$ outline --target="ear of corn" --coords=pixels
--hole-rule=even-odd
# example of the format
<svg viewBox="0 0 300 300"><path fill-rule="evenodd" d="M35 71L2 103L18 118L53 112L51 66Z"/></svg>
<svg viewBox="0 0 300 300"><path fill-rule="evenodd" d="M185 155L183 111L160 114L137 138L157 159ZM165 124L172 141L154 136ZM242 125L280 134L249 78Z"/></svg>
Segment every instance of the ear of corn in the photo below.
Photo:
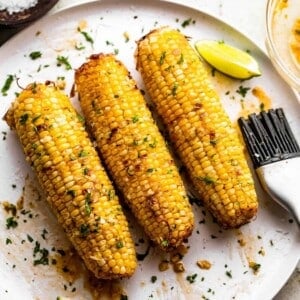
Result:
<svg viewBox="0 0 300 300"><path fill-rule="evenodd" d="M75 80L83 113L96 140L101 154L114 180L137 219L149 237L163 249L167 250L178 246L191 234L193 227L193 215L184 186L174 162L146 104L145 100L124 65L115 59L114 55L105 55L101 54L92 56L89 61L81 66L76 72Z"/></svg>
<svg viewBox="0 0 300 300"><path fill-rule="evenodd" d="M170 137L182 161L188 170L189 176L204 202L219 224L225 228L234 228L248 222L256 213L258 204L254 187L254 183L243 152L243 147L222 105L220 100L211 83L204 67L198 56L185 37L176 30L165 27L151 32L138 42L137 57L137 68L141 73L146 87L159 114L162 118L167 128Z"/></svg>
<svg viewBox="0 0 300 300"><path fill-rule="evenodd" d="M132 275L136 267L135 249L129 231L127 222L111 183L101 164L96 152L89 138L79 117L66 96L53 86L40 84L32 84L22 91L6 115L6 119L9 125L16 130L24 150L27 160L35 171L42 188L45 192L47 199L64 230L88 268L98 277L107 279L125 277Z"/></svg>

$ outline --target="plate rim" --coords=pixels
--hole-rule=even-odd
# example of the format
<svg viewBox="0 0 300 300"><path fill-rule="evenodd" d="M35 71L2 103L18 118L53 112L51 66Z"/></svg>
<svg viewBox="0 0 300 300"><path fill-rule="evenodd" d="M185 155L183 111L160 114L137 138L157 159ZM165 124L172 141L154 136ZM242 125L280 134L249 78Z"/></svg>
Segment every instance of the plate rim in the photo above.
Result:
<svg viewBox="0 0 300 300"><path fill-rule="evenodd" d="M55 12L51 12L47 14L42 18L32 23L22 31L18 33L0 47L1 50L6 50L13 41L19 39L23 31L30 31L33 26L40 23L47 21L47 19L63 14L65 11L75 9L82 6L98 5L102 5L103 3L107 3L111 4L116 3L122 3L127 2L132 4L134 3L138 5L145 5L138 0L99 0L101 1L94 0L89 1L84 1L84 3L70 3L69 5L59 8ZM271 63L271 61L265 49L261 48L255 41L250 38L243 32L232 25L222 18L210 12L201 9L190 3L179 3L175 0L145 0L152 5L156 5L159 3L166 3L180 7L190 9L196 12L209 17L213 19L219 23L223 24L240 35L248 41L263 54L266 59ZM295 259L294 264L294 268L288 272L286 272L285 280L282 280L281 285L274 290L275 293L270 296L275 297L288 280L295 269L300 259L300 252L297 259ZM295 94L295 98L299 99L299 95L295 91L294 89L289 86L286 86ZM284 80L281 78L282 82Z"/></svg>

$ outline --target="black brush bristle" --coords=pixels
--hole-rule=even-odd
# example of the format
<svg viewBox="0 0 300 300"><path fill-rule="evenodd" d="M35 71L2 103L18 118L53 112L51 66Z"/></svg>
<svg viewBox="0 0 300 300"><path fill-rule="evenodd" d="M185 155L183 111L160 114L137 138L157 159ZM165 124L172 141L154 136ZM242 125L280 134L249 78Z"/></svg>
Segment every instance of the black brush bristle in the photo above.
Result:
<svg viewBox="0 0 300 300"><path fill-rule="evenodd" d="M238 122L250 155L255 168L274 162L298 156L300 156L300 149L288 123L282 108L271 109L267 112L264 111L258 114L250 114L247 119L243 118L239 118Z"/></svg>

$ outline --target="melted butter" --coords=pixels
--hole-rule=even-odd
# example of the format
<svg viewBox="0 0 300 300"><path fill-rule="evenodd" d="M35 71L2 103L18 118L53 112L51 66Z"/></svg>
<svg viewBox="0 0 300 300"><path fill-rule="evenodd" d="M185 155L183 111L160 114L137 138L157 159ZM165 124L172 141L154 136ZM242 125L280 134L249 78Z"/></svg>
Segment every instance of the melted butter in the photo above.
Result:
<svg viewBox="0 0 300 300"><path fill-rule="evenodd" d="M294 61L297 67L300 68L300 18L298 18L295 22L292 28L292 34L290 44L290 50Z"/></svg>
<svg viewBox="0 0 300 300"><path fill-rule="evenodd" d="M269 110L271 107L272 102L271 99L264 90L260 87L254 87L252 90L252 94L259 100L260 104L260 109Z"/></svg>
<svg viewBox="0 0 300 300"><path fill-rule="evenodd" d="M122 295L126 295L123 288L118 280L101 280L96 278L91 272L86 269L83 262L79 256L74 248L69 248L71 249L58 251L57 249L57 254L51 256L55 261L54 265L58 273L72 286L78 279L83 278L83 282L84 288L91 296L93 300L103 299L120 300Z"/></svg>
<svg viewBox="0 0 300 300"><path fill-rule="evenodd" d="M103 299L119 300L122 296L126 295L123 288L118 280L102 280L95 278L92 274L88 272L85 276L84 281L84 288L89 291L91 295L94 300Z"/></svg>
<svg viewBox="0 0 300 300"><path fill-rule="evenodd" d="M85 30L88 26L88 24L86 20L81 20L80 22L79 20L78 27L77 28L81 31Z"/></svg>
<svg viewBox="0 0 300 300"><path fill-rule="evenodd" d="M288 0L282 0L278 1L276 8L276 11L281 11L286 8L288 7Z"/></svg>
<svg viewBox="0 0 300 300"><path fill-rule="evenodd" d="M52 259L56 260L55 261L55 266L57 271L66 281L70 283L74 283L84 272L84 267L82 262L76 251L72 248L68 249L68 250L58 253L54 255L52 255Z"/></svg>
<svg viewBox="0 0 300 300"><path fill-rule="evenodd" d="M272 100L271 99L268 95L263 89L263 88L257 86L253 88L252 89L252 95L255 97L248 97L244 99L241 103L241 109L238 116L247 118L249 114L255 113L259 113L263 110L267 111L271 108L272 104Z"/></svg>

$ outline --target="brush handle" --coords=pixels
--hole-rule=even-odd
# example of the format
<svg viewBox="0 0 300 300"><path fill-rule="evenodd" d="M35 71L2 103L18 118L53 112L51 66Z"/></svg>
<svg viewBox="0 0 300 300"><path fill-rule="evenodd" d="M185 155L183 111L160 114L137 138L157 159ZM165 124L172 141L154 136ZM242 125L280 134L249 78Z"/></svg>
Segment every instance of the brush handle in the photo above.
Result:
<svg viewBox="0 0 300 300"><path fill-rule="evenodd" d="M268 164L260 167L256 169L258 176L263 187L268 194L277 202L292 214L300 229L300 156Z"/></svg>

